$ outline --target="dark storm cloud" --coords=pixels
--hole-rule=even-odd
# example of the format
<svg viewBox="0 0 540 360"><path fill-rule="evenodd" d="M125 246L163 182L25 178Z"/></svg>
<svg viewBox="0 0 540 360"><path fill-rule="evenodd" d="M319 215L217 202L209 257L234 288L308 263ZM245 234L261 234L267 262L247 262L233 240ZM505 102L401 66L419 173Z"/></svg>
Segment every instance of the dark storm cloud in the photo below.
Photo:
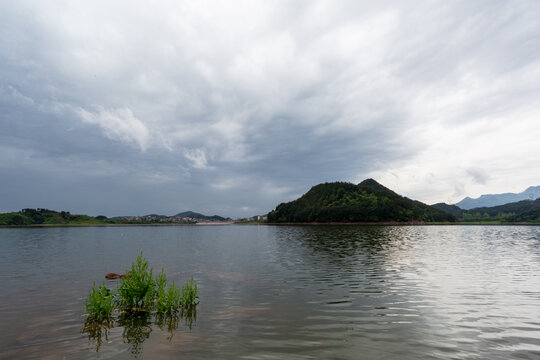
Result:
<svg viewBox="0 0 540 360"><path fill-rule="evenodd" d="M459 184L463 194L491 185L489 192L506 191L508 172L520 173L519 188L533 184L538 126L535 116L540 82L538 6L535 1L385 2L271 2L249 1L234 4L167 2L158 4L123 2L0 2L0 168L2 179L0 211L17 210L23 207L45 207L104 215L158 213L172 214L188 209L231 216L265 213L281 201L291 200L321 181L360 181L370 175L408 196L430 202L445 200Z"/></svg>

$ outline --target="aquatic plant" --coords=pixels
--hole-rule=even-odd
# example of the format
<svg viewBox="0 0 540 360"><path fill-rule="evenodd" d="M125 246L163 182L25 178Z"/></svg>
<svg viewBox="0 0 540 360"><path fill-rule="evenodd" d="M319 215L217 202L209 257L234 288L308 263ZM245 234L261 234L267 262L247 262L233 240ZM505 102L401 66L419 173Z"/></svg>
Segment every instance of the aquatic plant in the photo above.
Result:
<svg viewBox="0 0 540 360"><path fill-rule="evenodd" d="M175 286L175 281L167 290L165 289L166 283L165 281L162 286L158 287L158 296L156 300L155 308L157 313L170 313L176 311L182 307L182 297L180 289Z"/></svg>
<svg viewBox="0 0 540 360"><path fill-rule="evenodd" d="M87 334L89 341L94 342L96 347L96 352L100 351L101 346L108 341L111 329L117 326L123 328L122 336L123 342L129 344L131 352L135 357L141 354L144 341L149 338L153 324L170 334L166 337L170 342L182 319L185 326L191 330L193 324L196 320L196 307L198 303L197 284L192 278L180 289L172 282L171 286L167 287L167 279L163 269L155 278L151 278L152 270L148 266L148 261L142 257L142 252L124 279L121 279L117 287L118 291L116 295L103 284L99 287L93 286L85 303L88 315L81 333ZM119 306L117 316L113 318L114 306Z"/></svg>
<svg viewBox="0 0 540 360"><path fill-rule="evenodd" d="M189 280L185 287L182 287L182 305L187 308L187 307L191 307L196 305L199 302L197 301L199 298L197 292L197 284L193 281L193 277L191 277L190 282Z"/></svg>
<svg viewBox="0 0 540 360"><path fill-rule="evenodd" d="M143 341L148 338L152 330L152 318L162 330L165 326L170 334L169 341L177 327L180 319L185 319L186 326L190 329L196 317L196 307L198 303L197 284L192 277L182 289L177 288L174 281L167 288L167 279L163 269L157 276L153 277L153 271L141 252L124 277L119 277L116 294L107 288L104 283L98 287L94 283L85 302L87 317L85 324L81 332L87 334L90 340L95 340L97 352L103 342L103 338L107 340L111 328L116 325L125 328L122 335L124 342L130 344L133 355L141 354ZM119 310L116 320L112 315L115 310Z"/></svg>
<svg viewBox="0 0 540 360"><path fill-rule="evenodd" d="M160 274L156 277L157 291L155 309L157 313L168 313L177 311L183 308L187 309L192 307L198 303L197 286L192 277L181 290L175 286L175 282L174 279L172 285L166 288L167 282L163 269Z"/></svg>
<svg viewBox="0 0 540 360"><path fill-rule="evenodd" d="M114 296L111 290L106 287L104 282L100 287L96 287L95 283L94 281L93 287L90 289L88 298L85 299L85 306L87 314L87 322L99 323L107 321L111 319L114 308Z"/></svg>
<svg viewBox="0 0 540 360"><path fill-rule="evenodd" d="M153 277L153 269L149 269L149 263L143 256L141 252L136 261L132 263L132 268L126 272L125 278L119 282L118 289L118 305L124 310L140 310L145 311L151 308L153 301L156 297L156 281Z"/></svg>
<svg viewBox="0 0 540 360"><path fill-rule="evenodd" d="M167 287L167 279L163 269L157 276L153 278L153 269L149 267L149 262L143 256L142 252L132 264L131 270L126 271L126 275L117 283L117 294L113 294L104 284L100 287L93 286L85 303L89 321L99 322L111 318L115 304L123 314L137 311L163 313L175 312L183 308L190 308L198 303L197 284L192 277L182 289L177 288L174 281L171 286Z"/></svg>

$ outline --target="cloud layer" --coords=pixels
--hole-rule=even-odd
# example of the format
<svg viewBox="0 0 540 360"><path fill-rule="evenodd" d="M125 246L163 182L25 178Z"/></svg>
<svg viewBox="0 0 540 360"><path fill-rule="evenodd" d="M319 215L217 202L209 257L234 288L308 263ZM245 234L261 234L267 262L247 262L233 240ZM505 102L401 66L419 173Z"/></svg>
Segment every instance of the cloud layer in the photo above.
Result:
<svg viewBox="0 0 540 360"><path fill-rule="evenodd" d="M0 170L3 174L0 211L17 210L23 207L45 207L105 215L160 213L171 214L188 209L231 216L241 216L267 212L280 202L291 200L319 182L340 180L357 182L371 176L400 193L425 202L458 201L463 197L498 192L519 192L531 185L538 185L540 122L536 119L540 101L540 7L536 1L489 1L361 2L331 1L287 2L246 1L237 3L164 1L158 4L125 2L0 2Z"/></svg>

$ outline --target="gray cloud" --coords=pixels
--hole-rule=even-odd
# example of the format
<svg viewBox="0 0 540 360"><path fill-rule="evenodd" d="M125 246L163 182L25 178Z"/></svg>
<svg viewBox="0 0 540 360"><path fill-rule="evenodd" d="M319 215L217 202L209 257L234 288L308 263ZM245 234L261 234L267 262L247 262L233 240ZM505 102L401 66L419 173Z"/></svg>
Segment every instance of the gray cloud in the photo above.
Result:
<svg viewBox="0 0 540 360"><path fill-rule="evenodd" d="M160 212L169 214L189 209L232 216L263 213L324 181L359 181L370 175L409 197L432 203L453 196L458 183L461 196L510 191L537 183L536 135L540 129L536 117L540 79L540 26L537 22L540 10L534 1L338 2L276 2L248 1L235 4L172 2L134 4L130 2L22 2L0 4L0 168L3 175L0 211L37 206L108 215ZM514 174L519 182L508 183L508 174Z"/></svg>
<svg viewBox="0 0 540 360"><path fill-rule="evenodd" d="M489 180L489 176L482 169L478 168L470 168L467 170L467 174L471 176L474 182L478 183L479 184L485 184Z"/></svg>

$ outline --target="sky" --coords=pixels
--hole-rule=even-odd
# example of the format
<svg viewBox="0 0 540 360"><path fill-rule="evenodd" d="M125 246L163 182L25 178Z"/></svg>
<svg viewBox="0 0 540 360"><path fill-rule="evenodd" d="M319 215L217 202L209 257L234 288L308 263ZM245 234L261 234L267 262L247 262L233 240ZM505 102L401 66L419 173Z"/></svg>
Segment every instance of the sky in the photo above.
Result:
<svg viewBox="0 0 540 360"><path fill-rule="evenodd" d="M233 217L268 213L280 203L296 199L316 184L335 181L359 182L371 177L399 194L430 204L438 202L456 203L466 196L476 197L487 193L520 192L540 182L540 4L537 0L413 1L72 1L0 1L0 213L38 207L95 215L142 215L152 213L171 215L188 210Z"/></svg>

